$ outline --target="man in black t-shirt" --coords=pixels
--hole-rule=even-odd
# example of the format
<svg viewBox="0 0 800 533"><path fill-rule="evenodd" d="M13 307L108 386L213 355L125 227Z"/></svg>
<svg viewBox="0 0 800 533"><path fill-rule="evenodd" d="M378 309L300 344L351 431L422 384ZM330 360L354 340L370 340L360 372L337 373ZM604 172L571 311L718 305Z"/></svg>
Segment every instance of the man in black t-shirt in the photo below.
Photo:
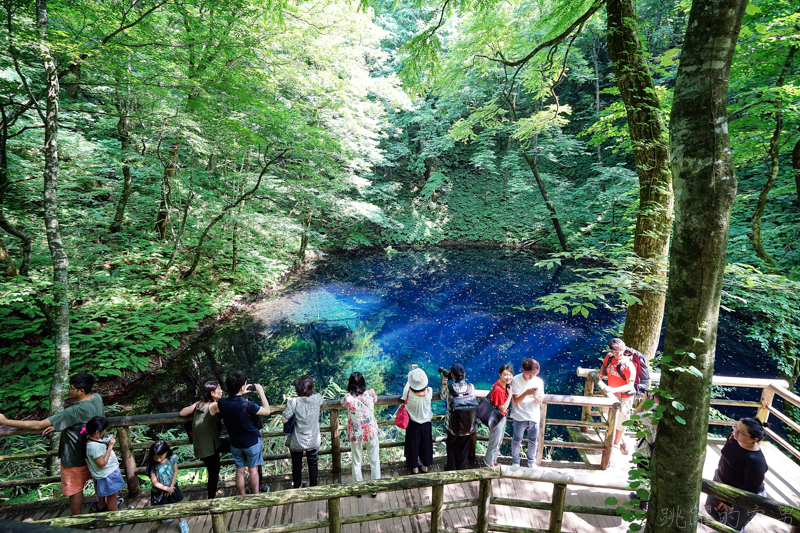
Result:
<svg viewBox="0 0 800 533"><path fill-rule="evenodd" d="M95 382L93 375L86 373L78 373L69 380L68 396L76 401L73 405L43 420L27 420L23 421L9 420L0 412L0 424L21 429L45 430L41 435L45 436L56 431L62 431L58 456L61 460L61 488L64 495L68 496L71 514L75 515L80 514L83 501L83 489L86 482L92 479L86 462L85 447L80 437L80 433L90 418L97 416L104 416L103 404L100 395L90 393Z"/></svg>
<svg viewBox="0 0 800 533"><path fill-rule="evenodd" d="M240 495L245 495L245 468L249 470L251 491L256 495L259 491L259 481L258 466L263 463L261 434L251 419L251 416L266 416L270 414L270 407L262 386L258 384L248 386L246 374L242 371L235 371L226 380L226 386L230 397L221 399L217 402L220 414L228 431L231 442L231 452L236 468L236 486ZM254 391L259 394L261 401L261 407L243 397L245 393Z"/></svg>

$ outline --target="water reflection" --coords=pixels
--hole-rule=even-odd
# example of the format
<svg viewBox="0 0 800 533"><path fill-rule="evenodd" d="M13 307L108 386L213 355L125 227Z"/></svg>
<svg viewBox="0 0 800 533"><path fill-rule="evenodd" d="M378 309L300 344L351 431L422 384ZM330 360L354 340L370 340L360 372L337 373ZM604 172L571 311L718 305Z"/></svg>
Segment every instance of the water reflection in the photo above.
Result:
<svg viewBox="0 0 800 533"><path fill-rule="evenodd" d="M281 403L295 376L308 372L315 379L318 391L332 382L344 387L351 371L359 370L378 394L400 393L410 363L424 368L433 381L437 368L458 361L465 365L469 379L480 388L489 388L496 378L497 367L506 362L519 371L521 359L532 356L540 362L547 392L565 394L582 393L583 385L574 373L577 366L599 366L608 336L619 327L625 315L618 310L597 309L588 316L567 316L534 309L536 298L576 279L575 274L565 267L549 271L533 266L538 258L526 252L488 249L444 249L402 252L392 256L382 253L328 257L307 277L284 290L279 296L259 304L253 314L221 327L164 372L138 388L145 392L136 410L149 412L171 410L194 400L202 382L213 377L222 382L231 370L242 369L265 386L270 402ZM725 318L720 328L719 374L740 375L734 364L737 353L758 351L751 340L726 338L726 330L736 331L736 323ZM762 360L759 368L748 368L748 375L775 375L774 366ZM556 406L552 416L559 416Z"/></svg>

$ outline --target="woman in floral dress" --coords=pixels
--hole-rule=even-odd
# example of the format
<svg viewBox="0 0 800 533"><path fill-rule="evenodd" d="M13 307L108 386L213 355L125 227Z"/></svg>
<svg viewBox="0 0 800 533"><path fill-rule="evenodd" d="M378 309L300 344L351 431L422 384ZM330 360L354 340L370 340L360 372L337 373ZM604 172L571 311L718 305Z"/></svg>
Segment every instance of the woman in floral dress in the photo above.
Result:
<svg viewBox="0 0 800 533"><path fill-rule="evenodd" d="M375 392L371 389L367 390L364 377L360 372L353 372L350 377L347 389L347 393L341 402L342 406L347 408L348 416L347 435L351 444L352 470L353 479L357 482L363 480L361 466L366 452L371 470L371 479L375 480L380 479L379 434L374 410L377 397ZM376 497L378 493L372 493L372 498Z"/></svg>

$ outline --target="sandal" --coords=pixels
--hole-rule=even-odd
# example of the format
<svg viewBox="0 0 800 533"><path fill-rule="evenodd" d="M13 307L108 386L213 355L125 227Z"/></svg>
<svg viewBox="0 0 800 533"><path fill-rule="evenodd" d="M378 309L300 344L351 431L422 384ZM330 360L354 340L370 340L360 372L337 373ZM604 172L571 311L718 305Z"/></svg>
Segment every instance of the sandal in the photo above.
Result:
<svg viewBox="0 0 800 533"><path fill-rule="evenodd" d="M95 500L91 505L91 512L107 512L109 508L105 507L99 507L99 500ZM124 501L123 497L118 497L117 502L117 506L120 510Z"/></svg>
<svg viewBox="0 0 800 533"><path fill-rule="evenodd" d="M620 444L619 448L622 454L624 455L628 455L629 453L629 451L627 445L623 440Z"/></svg>

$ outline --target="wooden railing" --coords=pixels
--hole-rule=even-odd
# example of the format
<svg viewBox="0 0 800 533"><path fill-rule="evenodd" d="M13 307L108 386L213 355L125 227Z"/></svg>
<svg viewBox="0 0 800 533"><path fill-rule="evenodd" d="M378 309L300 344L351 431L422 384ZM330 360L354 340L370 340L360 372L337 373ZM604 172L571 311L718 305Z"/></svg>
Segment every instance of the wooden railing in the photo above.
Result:
<svg viewBox="0 0 800 533"><path fill-rule="evenodd" d="M545 426L575 426L585 428L607 429L613 426L620 403L614 396L605 398L546 394L540 409L540 427L536 461L541 466L544 446L580 449L593 449L602 450L601 468L606 469L610 461L612 441L610 436L603 444L545 440ZM108 417L110 427L116 428L117 442L121 466L127 480L128 494L135 497L141 490L138 476L145 473L145 468L136 466L134 450L149 449L153 442L134 444L131 439L130 426L180 424L191 418L180 417L178 413L164 413L158 414ZM322 404L322 411L330 411L330 425L320 427L321 432L330 434L330 448L320 450L319 455L331 455L331 473L336 476L342 472L342 454L350 451L350 446L342 446L340 433L347 427L340 424L339 415L343 409L339 401L329 401ZM571 405L583 410L587 408L604 408L610 411L608 423L583 420L546 419L548 404ZM36 485L60 481L58 475L27 479L0 480L0 488ZM44 459L56 455L55 451L1 456L0 461L28 461L32 459ZM36 435L41 432L33 430L23 430L7 427L0 427L0 437L16 435ZM401 404L399 395L379 397L376 406ZM179 463L178 469L203 468L204 464L199 461ZM291 456L287 453L264 455L265 462L287 459ZM404 446L403 440L380 442L381 449ZM262 432L264 438L284 437L281 431ZM379 421L379 427L394 426L394 419ZM284 411L285 405L271 406L274 415ZM475 444L476 440L489 440L485 437L475 435L471 455L474 459ZM484 390L475 390L476 397L482 398L489 393ZM168 441L169 444L188 444L188 440ZM233 459L222 459L221 465L233 464ZM433 401L441 401L439 393L434 393ZM436 416L433 420L438 422L443 420L444 416ZM437 437L438 442L444 441L444 437ZM607 431L607 435L613 436L613 431ZM505 443L511 440L505 437Z"/></svg>
<svg viewBox="0 0 800 533"><path fill-rule="evenodd" d="M213 533L231 533L227 527L227 514L297 503L327 501L327 517L248 530L240 530L235 533L283 533L323 527L331 533L340 533L343 525L430 513L431 533L489 532L522 533L544 533L545 530L489 523L489 505L500 505L551 512L547 533L560 533L565 512L611 516L620 516L616 507L600 507L566 504L568 486L579 486L617 490L628 490L628 482L599 472L582 472L551 469L536 469L504 466L452 472L440 472L354 483L312 487L263 494L192 501L164 506L55 518L33 522L37 524L85 529L114 526L123 522L129 524L210 514ZM350 515L342 515L341 498L431 486L431 504ZM800 508L784 504L711 481L703 480L703 492L719 497L795 527L800 526ZM551 503L492 496L492 480L505 478L526 480L553 484ZM443 529L443 511L477 506L476 524L447 530ZM444 485L479 481L478 497L444 502ZM730 528L701 515L700 521L717 531L730 533Z"/></svg>
<svg viewBox="0 0 800 533"><path fill-rule="evenodd" d="M753 401L718 399L711 399L710 404L723 407L749 407L755 410L754 416L765 423L771 414L780 420L788 427L800 433L800 425L774 406L773 401L776 394L786 401L800 409L800 396L788 390L789 385L785 380L756 378L728 377L715 375L712 379L712 385L741 388L754 388L761 389L760 402ZM585 392L586 396L592 396L597 382L596 369L585 369L578 367L577 376L586 378ZM782 447L800 461L800 451L779 435L774 430L767 428L766 433L774 442ZM600 414L592 411L588 406L584 408L582 419L587 420L592 420ZM711 419L708 424L712 425L735 426L736 421ZM660 381L661 373L651 373L651 383Z"/></svg>

